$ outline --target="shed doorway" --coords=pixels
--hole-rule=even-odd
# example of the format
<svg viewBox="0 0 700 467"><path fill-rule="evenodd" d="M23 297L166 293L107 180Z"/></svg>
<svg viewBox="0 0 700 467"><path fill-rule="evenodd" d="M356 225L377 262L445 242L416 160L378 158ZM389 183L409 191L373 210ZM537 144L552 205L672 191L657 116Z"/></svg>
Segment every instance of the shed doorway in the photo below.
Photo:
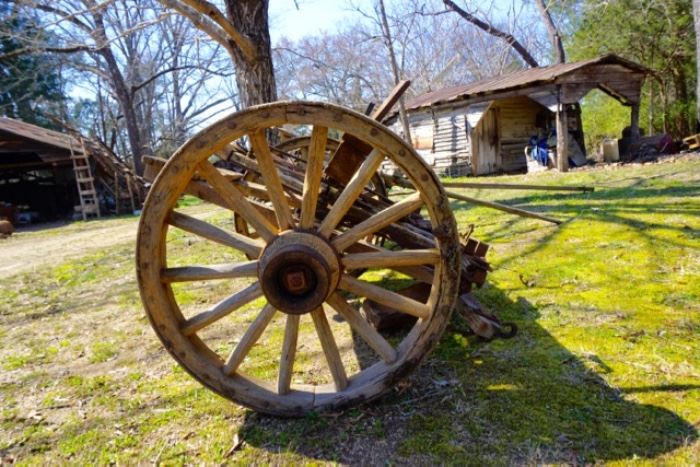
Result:
<svg viewBox="0 0 700 467"><path fill-rule="evenodd" d="M484 113L473 133L472 144L472 155L478 155L478 157L472 157L473 174L477 175L488 174L498 171L500 167L500 153L499 120L498 115L499 109L491 105Z"/></svg>

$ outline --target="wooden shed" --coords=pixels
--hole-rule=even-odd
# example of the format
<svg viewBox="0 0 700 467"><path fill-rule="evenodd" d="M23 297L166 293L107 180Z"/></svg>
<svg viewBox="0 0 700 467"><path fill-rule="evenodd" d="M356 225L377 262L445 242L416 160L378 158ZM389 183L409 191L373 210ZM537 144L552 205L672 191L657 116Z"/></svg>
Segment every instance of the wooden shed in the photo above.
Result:
<svg viewBox="0 0 700 467"><path fill-rule="evenodd" d="M561 170L568 170L569 158L577 154L579 162L586 152L578 102L591 90L600 89L630 108L630 126L633 137L639 138L639 105L642 85L647 71L644 67L614 55L607 55L589 60L528 69L460 86L433 91L410 99L406 104L413 145L424 158L438 169L447 173L461 175L468 171L473 175L524 171L526 167L525 147L532 136L543 136L553 129L556 136L556 165Z"/></svg>
<svg viewBox="0 0 700 467"><path fill-rule="evenodd" d="M83 138L79 135L70 135L47 129L13 119L0 117L0 217L7 217L14 223L42 222L73 217L76 212L85 219L89 215L100 215L100 210L116 212L133 211L140 202L139 198L142 194L142 185L129 168L108 151L97 143Z"/></svg>

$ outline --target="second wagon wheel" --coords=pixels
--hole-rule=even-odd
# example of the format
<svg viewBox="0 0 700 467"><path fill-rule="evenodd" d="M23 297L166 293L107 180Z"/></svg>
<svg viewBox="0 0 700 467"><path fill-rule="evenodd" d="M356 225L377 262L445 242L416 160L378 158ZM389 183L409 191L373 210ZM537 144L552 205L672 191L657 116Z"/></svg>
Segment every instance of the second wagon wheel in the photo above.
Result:
<svg viewBox="0 0 700 467"><path fill-rule="evenodd" d="M296 165L302 176L305 169L305 162L308 158L308 152L311 142L311 136L301 136L289 139L272 147L272 153L283 158L288 158L289 162ZM367 193L382 200L387 198L386 185L377 171L371 178L366 188ZM243 217L234 212L234 224L237 232L255 238L257 237ZM339 146L340 140L329 138L326 139L326 147L324 161L324 166L326 166L330 158ZM250 174L252 179L257 178L257 174Z"/></svg>
<svg viewBox="0 0 700 467"><path fill-rule="evenodd" d="M271 103L238 112L207 128L185 143L163 168L150 190L140 221L137 245L137 274L142 300L154 329L171 355L200 382L223 396L260 411L280 415L299 415L312 410L336 410L376 398L410 373L438 341L450 317L459 281L459 247L455 222L446 197L434 173L404 141L378 123L358 113L328 103ZM347 185L328 199L322 185L324 148L329 128L358 137L373 148ZM289 188L289 179L280 176L265 136L269 128L284 124L311 127L312 144L300 194ZM361 223L350 220L365 186L386 157L399 166L414 185L418 192L367 216ZM235 141L244 141L254 153L265 182L269 204L258 203L236 179L216 169L208 159ZM388 250L361 240L382 229L386 229L420 208L433 225L428 247ZM382 337L357 309L366 298L419 318L413 328L403 336ZM213 201L227 209L200 219L177 207L178 197L187 192ZM407 298L389 289L395 277L405 281L414 277L430 283L431 291L425 303ZM230 211L240 214L260 234L258 240L236 233L231 226ZM357 279L349 273L354 269L368 270Z"/></svg>

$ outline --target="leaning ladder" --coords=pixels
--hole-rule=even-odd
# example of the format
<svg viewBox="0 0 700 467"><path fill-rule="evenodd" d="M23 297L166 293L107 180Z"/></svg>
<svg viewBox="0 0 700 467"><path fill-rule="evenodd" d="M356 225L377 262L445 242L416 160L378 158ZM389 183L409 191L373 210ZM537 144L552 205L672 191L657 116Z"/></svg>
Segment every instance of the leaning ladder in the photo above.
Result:
<svg viewBox="0 0 700 467"><path fill-rule="evenodd" d="M71 156L80 202L80 209L83 219L87 221L90 216L100 218L100 209L89 160L83 141L81 139L81 153L76 154L73 150L72 142L70 146Z"/></svg>

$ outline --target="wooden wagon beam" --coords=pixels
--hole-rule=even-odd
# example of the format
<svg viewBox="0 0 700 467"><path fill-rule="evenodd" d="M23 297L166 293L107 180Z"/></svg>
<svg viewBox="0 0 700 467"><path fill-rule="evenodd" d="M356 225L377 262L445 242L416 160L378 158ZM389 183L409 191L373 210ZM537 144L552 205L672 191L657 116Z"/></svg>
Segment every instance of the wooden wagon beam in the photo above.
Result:
<svg viewBox="0 0 700 467"><path fill-rule="evenodd" d="M593 192L595 188L586 186L559 186L541 185L519 184L491 183L453 182L447 182L442 185L447 188L462 188L485 189L527 190L556 191L590 192Z"/></svg>
<svg viewBox="0 0 700 467"><path fill-rule="evenodd" d="M563 221L536 213L498 203L478 199L462 195L454 192L446 191L446 195L450 198L456 199L478 205L506 212L524 217L533 218L557 224L561 224Z"/></svg>

